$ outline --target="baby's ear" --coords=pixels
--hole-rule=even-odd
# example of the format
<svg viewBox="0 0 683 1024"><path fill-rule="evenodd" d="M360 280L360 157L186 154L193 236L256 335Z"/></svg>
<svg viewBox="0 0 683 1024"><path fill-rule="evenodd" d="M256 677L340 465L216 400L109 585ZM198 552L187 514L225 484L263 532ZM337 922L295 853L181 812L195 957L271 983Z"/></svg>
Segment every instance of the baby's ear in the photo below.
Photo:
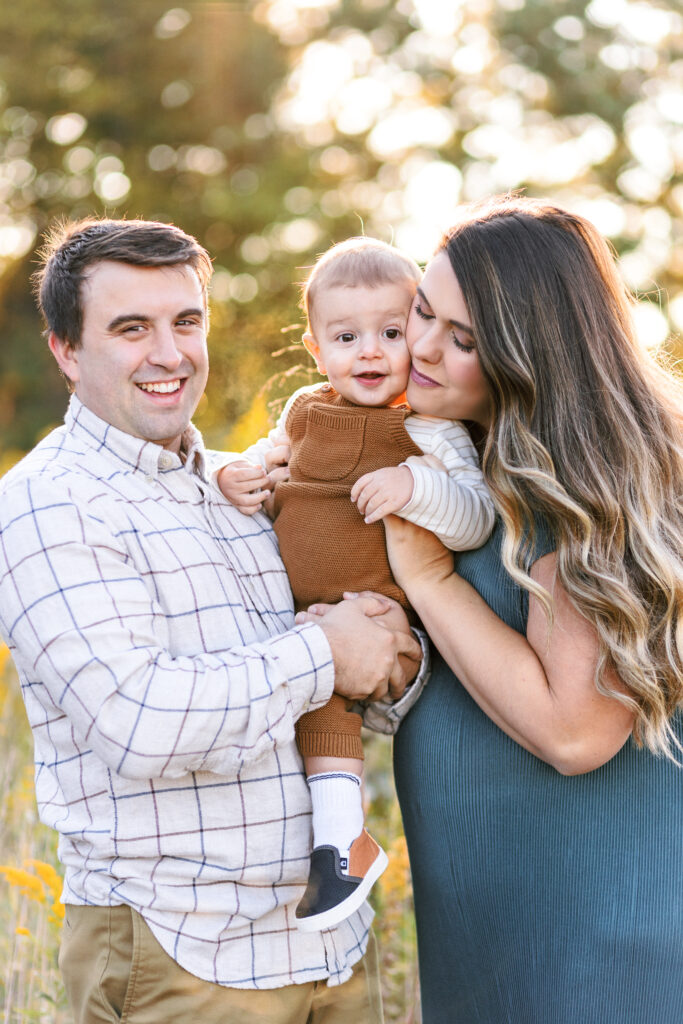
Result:
<svg viewBox="0 0 683 1024"><path fill-rule="evenodd" d="M303 335L302 339L304 345L315 361L318 370L321 375L326 375L326 370L322 358L320 347L312 333L306 331Z"/></svg>

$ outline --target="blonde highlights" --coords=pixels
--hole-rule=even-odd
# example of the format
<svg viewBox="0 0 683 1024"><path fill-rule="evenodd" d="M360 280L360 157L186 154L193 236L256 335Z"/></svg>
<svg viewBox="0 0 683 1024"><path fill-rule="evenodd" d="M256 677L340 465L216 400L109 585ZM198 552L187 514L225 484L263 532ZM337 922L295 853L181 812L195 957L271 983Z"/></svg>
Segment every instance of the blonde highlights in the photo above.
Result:
<svg viewBox="0 0 683 1024"><path fill-rule="evenodd" d="M598 631L600 652L595 681L597 689L625 703L635 714L634 738L638 744L671 757L679 746L670 721L683 702L683 469L681 384L657 364L634 337L629 299L608 246L590 222L546 202L512 197L502 197L463 208L459 221L441 240L461 287L470 314L482 368L491 389L493 415L484 457L484 471L505 527L503 563L514 578L542 601L551 620L553 607L549 595L532 581L526 568L537 524L542 522L556 541L558 578L574 605ZM614 670L627 689L626 695L609 684L609 673Z"/></svg>

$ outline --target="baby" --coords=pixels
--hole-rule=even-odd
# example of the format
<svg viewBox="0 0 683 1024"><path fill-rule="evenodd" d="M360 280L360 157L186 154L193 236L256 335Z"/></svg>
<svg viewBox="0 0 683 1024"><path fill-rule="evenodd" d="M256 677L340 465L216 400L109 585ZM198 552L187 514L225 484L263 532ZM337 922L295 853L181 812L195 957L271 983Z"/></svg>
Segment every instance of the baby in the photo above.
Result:
<svg viewBox="0 0 683 1024"><path fill-rule="evenodd" d="M364 236L336 244L318 260L304 286L302 304L308 320L303 342L328 382L302 388L290 397L274 430L222 469L217 480L225 496L246 515L268 505L298 610L317 602L338 602L345 591L372 590L394 599L410 612L405 595L392 578L386 552L382 517L394 513L432 531L453 551L482 546L493 527L494 511L470 436L462 423L424 415L403 403L411 365L405 335L409 310L422 274L416 264L394 247ZM297 742L303 758L312 801L313 844L307 889L295 913L299 929L313 932L331 927L357 910L388 863L386 855L364 827L361 787L363 759L360 710L335 693L325 707L303 715L297 722ZM279 480L271 498L271 480Z"/></svg>

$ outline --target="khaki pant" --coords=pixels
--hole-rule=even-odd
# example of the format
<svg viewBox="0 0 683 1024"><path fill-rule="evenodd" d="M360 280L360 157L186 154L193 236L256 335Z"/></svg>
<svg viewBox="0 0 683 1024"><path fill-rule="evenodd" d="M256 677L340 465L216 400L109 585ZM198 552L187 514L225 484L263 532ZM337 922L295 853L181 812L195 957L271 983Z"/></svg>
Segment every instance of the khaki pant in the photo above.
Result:
<svg viewBox="0 0 683 1024"><path fill-rule="evenodd" d="M198 978L184 970L163 950L140 915L126 906L90 907L67 905L59 962L75 1024L253 1024L383 1024L376 949L372 932L366 956L355 965L352 978L341 986L328 987L324 980L269 990L230 989Z"/></svg>

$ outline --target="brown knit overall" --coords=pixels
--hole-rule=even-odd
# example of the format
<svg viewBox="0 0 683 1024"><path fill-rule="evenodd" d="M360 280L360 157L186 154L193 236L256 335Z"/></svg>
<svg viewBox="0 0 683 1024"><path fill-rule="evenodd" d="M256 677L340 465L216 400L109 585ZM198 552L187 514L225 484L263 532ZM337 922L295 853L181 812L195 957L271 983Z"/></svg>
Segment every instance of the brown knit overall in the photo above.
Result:
<svg viewBox="0 0 683 1024"><path fill-rule="evenodd" d="M410 409L356 406L341 397L329 384L313 393L300 396L294 403L287 418L286 429L291 443L290 480L278 483L275 492L274 526L298 611L317 601L335 603L342 599L343 591L373 590L397 600L404 608L408 608L407 598L392 577L387 557L383 522L367 524L350 498L351 487L362 475L384 467L398 465L410 456L423 454L407 433L404 423ZM328 756L362 759L361 717L350 711L351 703L336 693L325 707L303 715L296 724L297 743L302 756Z"/></svg>

